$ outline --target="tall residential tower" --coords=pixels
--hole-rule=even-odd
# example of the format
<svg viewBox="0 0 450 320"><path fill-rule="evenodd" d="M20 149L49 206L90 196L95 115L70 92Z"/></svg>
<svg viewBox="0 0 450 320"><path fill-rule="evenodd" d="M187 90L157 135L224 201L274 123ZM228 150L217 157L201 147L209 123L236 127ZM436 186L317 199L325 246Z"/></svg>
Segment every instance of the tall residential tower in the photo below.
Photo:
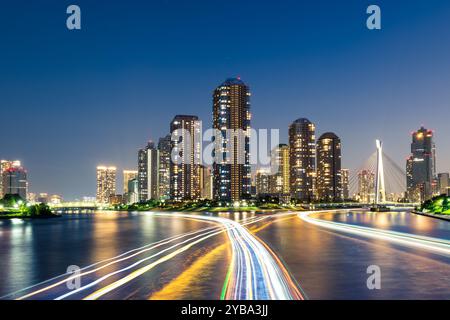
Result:
<svg viewBox="0 0 450 320"><path fill-rule="evenodd" d="M341 201L343 198L342 187L341 164L341 141L334 133L328 132L320 136L317 143L317 195L320 200L333 201Z"/></svg>
<svg viewBox="0 0 450 320"><path fill-rule="evenodd" d="M178 159L172 159L170 165L170 198L176 201L200 199L201 195L200 177L201 143L201 124L197 116L187 115L176 115L170 125L170 130L172 137L171 145L172 153L178 155Z"/></svg>
<svg viewBox="0 0 450 320"><path fill-rule="evenodd" d="M237 201L250 196L251 192L250 143L250 123L251 119L250 106L250 91L248 86L238 78L230 78L216 88L213 94L213 128L216 130L215 151L216 160L213 166L214 186L214 199L224 201Z"/></svg>
<svg viewBox="0 0 450 320"><path fill-rule="evenodd" d="M292 198L302 201L311 201L315 199L316 144L315 135L315 125L306 118L301 118L294 121L289 127L290 171L290 190Z"/></svg>

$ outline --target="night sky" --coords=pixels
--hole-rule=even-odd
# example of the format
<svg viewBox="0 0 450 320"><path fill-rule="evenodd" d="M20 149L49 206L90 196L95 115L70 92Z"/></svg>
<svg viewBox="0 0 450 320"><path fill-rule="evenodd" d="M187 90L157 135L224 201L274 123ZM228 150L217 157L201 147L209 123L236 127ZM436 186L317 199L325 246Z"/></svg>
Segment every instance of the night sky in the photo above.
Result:
<svg viewBox="0 0 450 320"><path fill-rule="evenodd" d="M30 191L60 194L69 199L95 195L95 169L98 164L115 165L120 169L136 167L138 148L168 133L170 120L177 114L197 114L208 128L212 123L212 90L228 77L239 76L251 87L254 128L280 128L282 142L287 142L288 124L300 117L307 117L317 125L318 135L331 130L342 138L344 167L357 168L375 149L374 138L384 139L385 150L402 168L409 152L410 132L423 125L436 131L438 171L450 171L450 2L446 0L346 1L180 0L124 1L69 1L55 0L15 1L0 2L0 104L1 112L0 159L21 159L29 173ZM69 31L66 27L66 7L71 4L80 5L82 13L82 31ZM371 31L366 28L366 9L369 4L378 4L382 11L382 31Z"/></svg>

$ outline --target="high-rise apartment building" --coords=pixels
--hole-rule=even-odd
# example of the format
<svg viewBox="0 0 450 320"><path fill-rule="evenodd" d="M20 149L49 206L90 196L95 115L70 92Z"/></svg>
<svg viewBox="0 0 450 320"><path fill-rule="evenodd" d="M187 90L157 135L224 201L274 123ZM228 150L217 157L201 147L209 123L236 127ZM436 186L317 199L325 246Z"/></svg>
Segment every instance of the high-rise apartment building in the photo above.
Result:
<svg viewBox="0 0 450 320"><path fill-rule="evenodd" d="M200 178L201 194L201 198L204 199L212 200L213 198L213 182L212 171L211 167L205 166L202 165L200 169Z"/></svg>
<svg viewBox="0 0 450 320"><path fill-rule="evenodd" d="M126 200L128 204L133 204L139 202L138 184L138 180L139 179L135 178L128 181L128 193L123 195L126 196Z"/></svg>
<svg viewBox="0 0 450 320"><path fill-rule="evenodd" d="M269 180L271 176L270 174L270 170L265 168L261 168L256 171L255 180L256 178L256 194L259 196L264 195L268 195L269 193Z"/></svg>
<svg viewBox="0 0 450 320"><path fill-rule="evenodd" d="M408 193L410 201L423 201L433 197L433 189L436 179L436 150L433 137L434 135L432 131L422 127L420 129L412 133L411 154L406 163Z"/></svg>
<svg viewBox="0 0 450 320"><path fill-rule="evenodd" d="M2 174L2 187L3 197L6 195L18 195L25 201L27 200L28 186L27 177L27 173L25 169L20 166L20 162L13 162L11 166L5 165Z"/></svg>
<svg viewBox="0 0 450 320"><path fill-rule="evenodd" d="M97 186L96 201L101 204L105 204L109 203L110 197L116 195L116 167L97 166Z"/></svg>
<svg viewBox="0 0 450 320"><path fill-rule="evenodd" d="M172 159L170 166L170 196L172 200L178 201L199 199L201 196L200 173L201 149L201 124L197 116L185 115L176 115L170 125L170 130L172 137L171 145L172 153L178 155L177 159Z"/></svg>
<svg viewBox="0 0 450 320"><path fill-rule="evenodd" d="M271 162L272 171L277 170L274 172L270 172L272 173L269 177L269 193L272 195L277 197L284 202L288 202L290 198L290 186L289 181L290 177L289 154L289 146L285 144L280 144L273 150L272 155Z"/></svg>
<svg viewBox="0 0 450 320"><path fill-rule="evenodd" d="M143 201L154 200L159 198L159 151L155 147L154 143L150 141L145 148L138 150L138 177L139 201Z"/></svg>
<svg viewBox="0 0 450 320"><path fill-rule="evenodd" d="M171 135L167 135L164 137L160 138L158 143L159 157L159 197L162 199L170 199L170 175L171 153Z"/></svg>
<svg viewBox="0 0 450 320"><path fill-rule="evenodd" d="M375 201L375 173L370 170L362 169L358 174L358 198L361 203L365 203L369 204Z"/></svg>
<svg viewBox="0 0 450 320"><path fill-rule="evenodd" d="M317 142L317 185L316 183L318 197L320 200L331 201L341 201L343 198L342 187L341 164L341 142L339 138L335 133L327 132L320 136Z"/></svg>
<svg viewBox="0 0 450 320"><path fill-rule="evenodd" d="M439 194L444 195L442 194L448 195L450 191L449 184L450 186L450 177L449 173L439 173L438 176L438 182L439 190Z"/></svg>
<svg viewBox="0 0 450 320"><path fill-rule="evenodd" d="M342 187L342 192L344 201L345 200L349 200L350 198L349 176L349 169L341 169Z"/></svg>
<svg viewBox="0 0 450 320"><path fill-rule="evenodd" d="M128 185L129 185L129 181L134 179L137 178L138 174L138 171L136 170L123 170L123 194L125 195L129 192Z"/></svg>
<svg viewBox="0 0 450 320"><path fill-rule="evenodd" d="M214 184L214 199L224 201L237 201L250 196L251 192L250 142L250 123L251 119L250 106L250 98L251 94L248 86L238 78L232 78L227 80L216 88L213 94L213 127L216 131L215 148L215 152L216 160L213 166Z"/></svg>
<svg viewBox="0 0 450 320"><path fill-rule="evenodd" d="M21 165L20 161L16 160L15 161L5 160L0 160L0 200L5 194L3 186L3 174L6 170L14 167L17 168L21 167Z"/></svg>
<svg viewBox="0 0 450 320"><path fill-rule="evenodd" d="M301 118L296 120L289 126L290 174L290 190L291 196L295 199L303 201L311 201L315 199L316 151L315 125L307 119Z"/></svg>

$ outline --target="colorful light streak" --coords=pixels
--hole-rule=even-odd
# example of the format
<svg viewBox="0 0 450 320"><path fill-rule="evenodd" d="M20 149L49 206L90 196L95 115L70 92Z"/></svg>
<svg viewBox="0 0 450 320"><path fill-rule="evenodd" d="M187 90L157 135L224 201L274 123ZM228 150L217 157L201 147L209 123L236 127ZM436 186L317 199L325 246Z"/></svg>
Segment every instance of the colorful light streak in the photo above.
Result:
<svg viewBox="0 0 450 320"><path fill-rule="evenodd" d="M327 221L310 217L310 215L318 212L311 211L308 211L297 214L301 219L309 223L325 228L358 235L387 241L405 246L429 251L450 257L450 241L442 239L428 237L393 231L384 230L347 224L330 221Z"/></svg>

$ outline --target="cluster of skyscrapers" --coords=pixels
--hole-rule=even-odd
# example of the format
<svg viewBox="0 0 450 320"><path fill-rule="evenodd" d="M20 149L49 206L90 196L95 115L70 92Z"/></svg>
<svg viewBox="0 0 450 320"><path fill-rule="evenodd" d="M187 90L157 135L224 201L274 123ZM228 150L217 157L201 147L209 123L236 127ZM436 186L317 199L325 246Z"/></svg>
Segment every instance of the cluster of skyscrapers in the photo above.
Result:
<svg viewBox="0 0 450 320"><path fill-rule="evenodd" d="M280 144L271 152L271 167L277 168L275 173L264 167L257 167L253 175L250 160L250 124L251 120L250 103L251 92L248 86L239 78L231 78L226 80L213 91L212 100L212 127L215 131L214 152L215 161L209 166L202 165L201 157L202 143L200 138L202 131L201 122L196 115L176 115L169 124L170 133L159 140L157 145L151 141L143 148L138 151L137 170L124 170L123 175L123 195L116 195L116 167L97 167L97 201L101 203L131 203L152 200L165 200L180 201L204 199L210 199L226 203L231 203L257 196L266 196L277 197L279 201L287 203L292 200L305 203L314 201L337 202L351 199L366 203L373 203L375 194L375 171L368 167L355 173L357 181L357 192L351 195L349 189L350 171L342 167L342 147L340 138L334 132L326 132L316 139L316 125L306 118L300 118L292 122L288 129L289 144ZM432 131L422 128L412 134L411 153L406 163L407 191L395 197L390 195L389 200L397 201L402 199L414 202L422 201L440 193L448 193L449 179L448 173L436 174L436 154ZM240 130L244 132L243 136L228 135L229 130L233 131ZM188 147L178 141L190 141ZM173 155L179 156L180 161L173 161ZM224 157L215 157L223 153Z"/></svg>
<svg viewBox="0 0 450 320"><path fill-rule="evenodd" d="M271 161L275 161L277 171L268 173L262 168L258 168L253 178L250 161L250 124L251 120L250 103L251 92L248 86L239 78L232 78L225 81L214 90L212 98L212 127L216 133L214 156L224 153L224 157L217 157L211 166L203 166L200 162L202 143L198 138L202 131L200 119L194 115L176 115L170 123L170 134L160 139L157 146L152 141L138 151L137 170L132 175L124 173L124 192L123 201L129 202L168 199L176 201L211 199L226 203L249 199L257 194L275 196L286 203L292 198L304 202L322 199L328 201L341 201L348 196L348 170L341 167L341 141L336 134L329 132L324 134L316 141L315 125L305 118L296 120L289 126L289 144L280 144L273 151ZM115 168L99 167L97 171L97 201L103 203L117 201L115 189L112 185L115 180ZM245 132L243 136L228 135L229 130ZM172 161L172 155L178 155L182 161ZM177 141L190 141L189 148Z"/></svg>

